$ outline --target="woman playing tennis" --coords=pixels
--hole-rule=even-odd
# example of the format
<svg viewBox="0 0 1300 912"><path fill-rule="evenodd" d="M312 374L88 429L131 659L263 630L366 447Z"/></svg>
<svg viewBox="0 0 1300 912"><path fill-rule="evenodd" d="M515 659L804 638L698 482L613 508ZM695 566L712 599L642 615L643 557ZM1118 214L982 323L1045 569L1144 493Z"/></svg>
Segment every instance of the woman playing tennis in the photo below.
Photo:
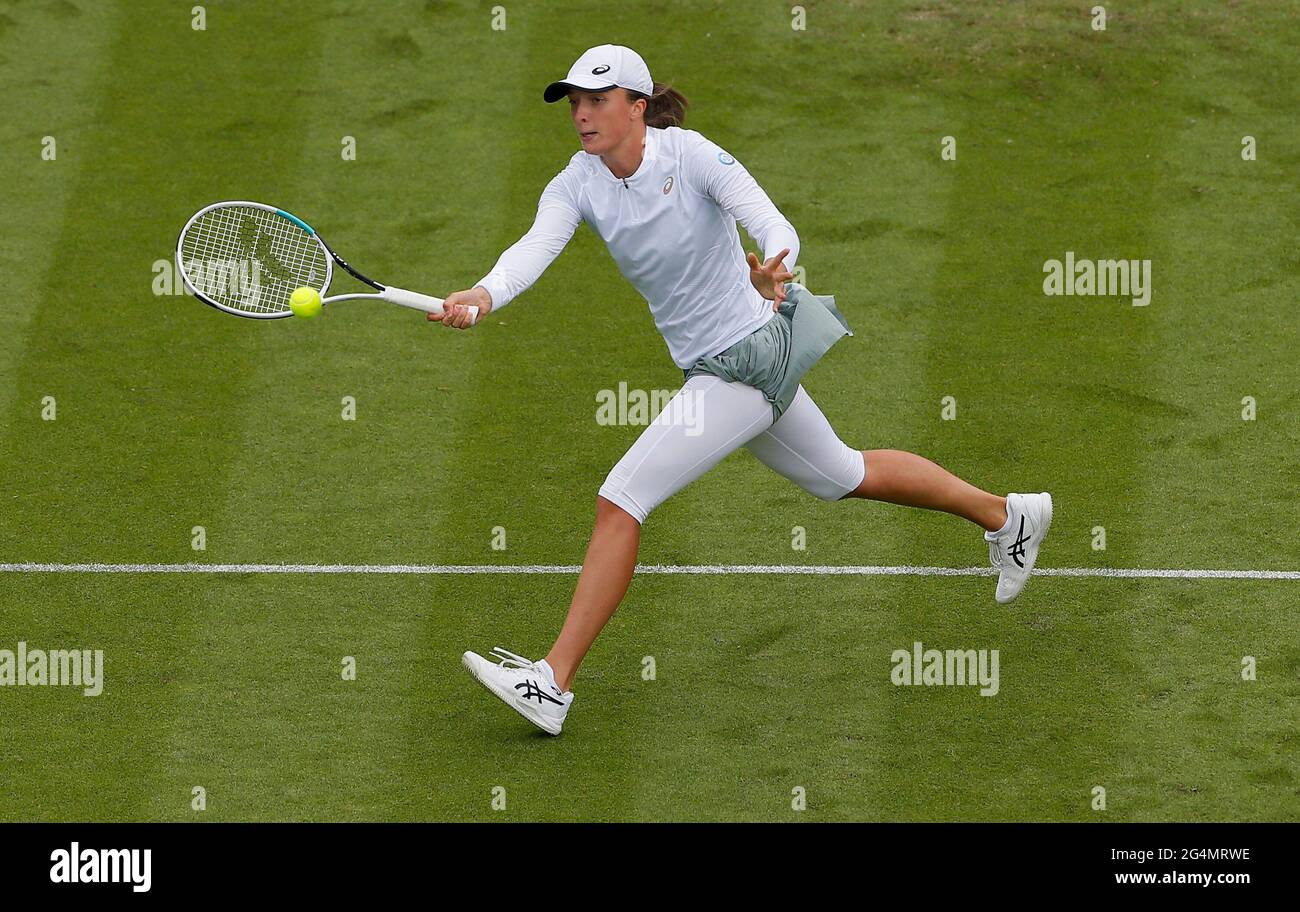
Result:
<svg viewBox="0 0 1300 912"><path fill-rule="evenodd" d="M467 651L463 663L481 684L545 732L559 734L573 700L571 687L580 663L624 596L633 577L642 524L651 511L742 445L772 469L823 500L861 498L948 512L982 526L998 576L996 601L1011 602L1025 585L1052 519L1050 494L987 494L919 455L895 450L857 450L843 443L798 380L836 340L851 333L832 301L791 282L800 247L795 230L739 161L697 132L682 128L687 102L674 88L654 83L642 58L626 46L604 45L585 51L563 79L545 88L545 102L567 98L582 148L542 192L533 226L475 287L447 296L443 313L428 318L461 330L471 325L470 304L485 314L502 308L534 283L585 220L604 241L622 273L644 296L675 363L685 372L685 384L609 473L598 493L594 529L566 621L547 656L536 663L497 647L494 662ZM735 223L739 222L761 248L764 258L743 252Z"/></svg>

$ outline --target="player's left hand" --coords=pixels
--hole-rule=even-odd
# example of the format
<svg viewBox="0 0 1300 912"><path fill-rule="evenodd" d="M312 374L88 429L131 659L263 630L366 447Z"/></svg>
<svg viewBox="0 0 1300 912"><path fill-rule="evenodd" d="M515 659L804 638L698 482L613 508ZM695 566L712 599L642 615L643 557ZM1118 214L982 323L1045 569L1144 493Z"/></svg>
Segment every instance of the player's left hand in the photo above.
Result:
<svg viewBox="0 0 1300 912"><path fill-rule="evenodd" d="M757 256L752 252L747 255L747 261L750 268L752 284L764 298L773 301L773 311L777 309L786 296L785 282L794 278L794 274L785 269L783 259L791 251L787 248L761 264Z"/></svg>

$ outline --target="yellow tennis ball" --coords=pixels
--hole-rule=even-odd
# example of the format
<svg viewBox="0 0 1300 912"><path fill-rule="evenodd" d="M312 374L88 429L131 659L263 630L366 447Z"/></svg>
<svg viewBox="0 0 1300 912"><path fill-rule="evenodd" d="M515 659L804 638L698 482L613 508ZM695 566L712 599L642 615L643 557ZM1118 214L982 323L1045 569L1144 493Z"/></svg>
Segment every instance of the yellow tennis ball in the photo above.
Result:
<svg viewBox="0 0 1300 912"><path fill-rule="evenodd" d="M296 316L309 318L318 315L322 308L322 301L317 290L310 287L299 287L292 292L289 303L290 309Z"/></svg>

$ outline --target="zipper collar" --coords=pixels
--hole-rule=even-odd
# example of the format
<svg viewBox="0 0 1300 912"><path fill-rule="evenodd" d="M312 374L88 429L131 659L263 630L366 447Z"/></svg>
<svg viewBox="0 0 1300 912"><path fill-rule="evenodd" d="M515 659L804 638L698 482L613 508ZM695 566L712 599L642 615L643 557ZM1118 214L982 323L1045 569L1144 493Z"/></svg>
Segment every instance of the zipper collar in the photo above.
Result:
<svg viewBox="0 0 1300 912"><path fill-rule="evenodd" d="M636 171L631 175L625 178L615 176L599 155L588 154L599 171L608 181L623 184L626 188L640 176L649 171L649 162L653 161L656 156L660 139L661 130L647 125L644 143L642 160Z"/></svg>

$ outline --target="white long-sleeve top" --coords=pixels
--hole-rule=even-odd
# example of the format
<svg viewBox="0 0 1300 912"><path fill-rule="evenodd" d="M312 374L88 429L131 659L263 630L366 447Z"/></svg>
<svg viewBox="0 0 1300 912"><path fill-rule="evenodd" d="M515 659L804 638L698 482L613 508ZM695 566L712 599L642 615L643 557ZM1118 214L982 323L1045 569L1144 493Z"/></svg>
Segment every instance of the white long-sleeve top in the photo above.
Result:
<svg viewBox="0 0 1300 912"><path fill-rule="evenodd" d="M701 357L713 356L766 323L773 315L771 304L754 289L736 226L737 220L762 248L764 260L789 247L784 263L792 271L799 253L799 238L791 225L741 163L695 130L647 127L641 166L629 178L616 178L599 156L580 150L542 192L532 229L502 254L491 271L478 283L490 293L494 312L532 285L562 250L583 220L603 239L622 273L643 296L677 366L688 369Z"/></svg>

